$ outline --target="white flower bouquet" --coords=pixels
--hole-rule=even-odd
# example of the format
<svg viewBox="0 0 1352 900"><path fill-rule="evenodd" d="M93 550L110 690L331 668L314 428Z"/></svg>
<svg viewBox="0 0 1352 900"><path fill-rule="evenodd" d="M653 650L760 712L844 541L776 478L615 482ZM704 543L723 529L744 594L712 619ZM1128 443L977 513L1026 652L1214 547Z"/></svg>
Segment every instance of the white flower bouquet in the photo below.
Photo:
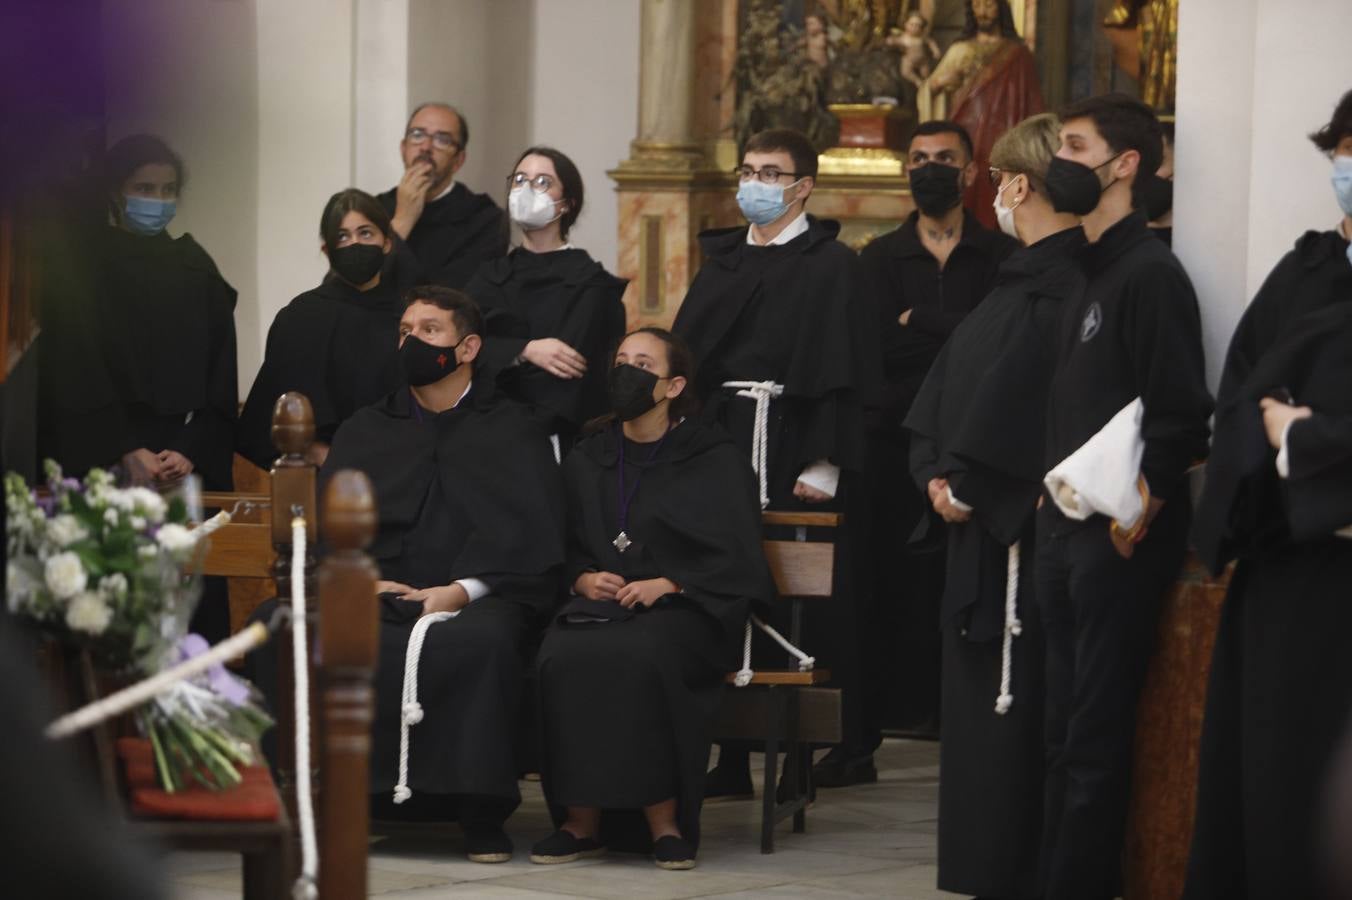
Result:
<svg viewBox="0 0 1352 900"><path fill-rule="evenodd" d="M188 509L181 495L167 499L145 487L118 488L109 474L95 468L82 482L63 477L58 465L46 462L47 491L34 491L15 472L5 475L7 563L6 594L8 610L60 640L87 649L97 663L106 669L139 677L148 676L206 649L205 640L185 632L199 590L196 575L203 549L189 523ZM271 724L251 686L217 666L198 679L181 682L140 709L136 718L153 746L161 785L171 792L193 779L211 788L229 787L242 780L237 767L253 763L258 736Z"/></svg>

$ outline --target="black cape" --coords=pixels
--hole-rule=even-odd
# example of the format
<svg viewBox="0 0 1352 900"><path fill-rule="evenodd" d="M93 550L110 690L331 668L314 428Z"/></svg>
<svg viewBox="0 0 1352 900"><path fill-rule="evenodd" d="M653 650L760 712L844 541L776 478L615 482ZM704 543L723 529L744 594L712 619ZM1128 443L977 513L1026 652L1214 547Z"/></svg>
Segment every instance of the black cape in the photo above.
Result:
<svg viewBox="0 0 1352 900"><path fill-rule="evenodd" d="M1309 374L1300 356L1309 341L1320 341L1318 320L1311 326L1304 324L1310 313L1332 305L1352 302L1352 266L1346 255L1348 244L1337 232L1307 232L1275 267L1242 317L1229 346L1218 395L1215 439L1207 469L1206 484L1196 515L1193 538L1202 561L1217 574L1230 560L1264 542L1269 531L1280 541L1285 524L1270 464L1274 452L1268 444L1257 402L1268 390L1287 389L1300 405L1308 402L1285 379ZM1269 359L1266 355L1280 342L1283 350ZM1301 337L1289 334L1301 322Z"/></svg>
<svg viewBox="0 0 1352 900"><path fill-rule="evenodd" d="M546 434L523 406L493 397L491 384L477 382L455 409L435 415L417 406L408 388L394 392L380 404L360 410L339 427L321 476L346 468L363 470L374 484L380 524L371 552L384 578L421 588L473 577L484 581L491 592L468 605L457 617L428 629L419 666L420 701L426 718L411 731L409 784L416 795L494 797L508 812L517 802L517 735L525 661L557 596L557 574L564 560L564 520L562 486ZM377 711L373 729L371 791L383 795L397 780L401 698L407 642L422 605L382 595L380 653L376 677Z"/></svg>
<svg viewBox="0 0 1352 900"><path fill-rule="evenodd" d="M72 474L115 464L124 453L142 446L156 453L171 448L189 458L208 489L229 489L237 402L236 342L233 315L237 292L225 282L209 255L187 234L175 239L164 233L144 237L106 226L83 231L85 262L67 260L43 298L40 368L40 453L57 459Z"/></svg>
<svg viewBox="0 0 1352 900"><path fill-rule="evenodd" d="M1228 591L1213 656L1200 752L1197 815L1184 897L1191 899L1317 896L1318 849L1327 770L1352 708L1352 658L1344 647L1352 616L1345 592L1352 581L1352 540L1332 536L1334 530L1352 524L1352 303L1338 302L1299 318L1257 361L1252 372L1218 416L1215 449L1234 478L1219 479L1209 470L1204 502L1229 509L1227 552L1242 553ZM1299 404L1308 404L1316 413L1289 431L1290 478L1278 479L1273 450L1256 450L1263 429L1256 402L1269 387L1286 386ZM1230 454L1230 445L1242 445L1243 451Z"/></svg>
<svg viewBox="0 0 1352 900"><path fill-rule="evenodd" d="M744 458L722 430L689 419L675 427L661 444L625 444L626 489L633 492L624 529L634 542L622 555L611 543L619 530L619 432L614 426L581 442L564 464L570 516L567 581L586 571L611 571L630 581L666 576L682 587L682 594L665 596L650 610L630 613L612 602L574 598L560 613L539 655L545 791L559 817L567 805L591 805L613 810L633 810L675 796L682 835L696 844L712 726L726 673L736 668L749 607L765 608L775 590L761 547L758 492ZM636 814L606 816L606 838L616 847L642 847L648 833ZM602 617L604 622L577 621L577 617Z"/></svg>
<svg viewBox="0 0 1352 900"><path fill-rule="evenodd" d="M1034 591L1034 513L1041 484L1046 394L1055 364L1056 342L1063 310L1077 300L1086 280L1076 254L1087 242L1078 226L1008 256L992 293L959 325L936 359L905 420L911 432L911 470L923 493L931 477L947 477L956 496L975 508L971 521L947 526L946 575L940 620L943 632L938 884L942 890L983 896L1032 897L1039 893L1038 859L1043 806L1043 640ZM1012 673L1013 707L1003 716L993 710L999 687L1009 546L1019 541L1021 549L1017 604L1023 631L1013 642Z"/></svg>
<svg viewBox="0 0 1352 900"><path fill-rule="evenodd" d="M705 259L674 320L673 329L689 343L697 363L697 389L709 418L723 422L749 455L752 402L720 388L725 381L772 380L786 387L782 399L771 402L769 452L771 506L793 505L792 488L803 467L826 458L846 471L862 471L864 459L863 408L880 382L879 350L860 288L857 256L836 239L840 224L808 215L809 231L780 246L748 246L746 227L707 231L699 237Z"/></svg>
<svg viewBox="0 0 1352 900"><path fill-rule="evenodd" d="M509 224L506 214L488 195L473 192L458 181L446 196L427 203L419 219L405 240L398 240L385 270L402 291L414 285L426 283L461 289L484 262L503 256L508 250ZM392 189L376 197L392 216L396 208L396 190Z"/></svg>
<svg viewBox="0 0 1352 900"><path fill-rule="evenodd" d="M310 400L314 412L316 441L330 444L339 425L360 408L377 402L402 382L397 363L398 325L404 306L393 286L383 282L365 294L332 274L316 288L299 295L276 315L268 334L263 362L240 417L236 450L259 466L267 469L277 455L271 439L271 419L276 398L288 391L300 391Z"/></svg>
<svg viewBox="0 0 1352 900"><path fill-rule="evenodd" d="M486 314L488 332L481 357L483 366L501 372L500 383L508 394L539 409L549 419L552 432L575 435L582 424L608 411L607 378L611 357L625 331L625 311L621 301L627 282L611 275L583 250L565 249L539 255L518 247L505 257L484 264L464 288ZM588 371L581 379L559 379L527 362L513 364L530 340L549 337L561 339L587 358Z"/></svg>

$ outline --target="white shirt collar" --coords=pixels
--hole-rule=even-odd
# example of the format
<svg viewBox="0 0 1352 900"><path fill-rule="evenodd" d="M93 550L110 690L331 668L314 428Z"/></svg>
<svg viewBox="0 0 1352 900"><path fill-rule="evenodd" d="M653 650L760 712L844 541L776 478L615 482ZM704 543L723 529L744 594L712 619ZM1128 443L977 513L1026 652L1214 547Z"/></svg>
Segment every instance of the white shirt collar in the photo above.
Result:
<svg viewBox="0 0 1352 900"><path fill-rule="evenodd" d="M443 198L449 194L454 188L456 184L456 180L453 176L452 179L444 190L434 197L428 199L426 202L434 202Z"/></svg>
<svg viewBox="0 0 1352 900"><path fill-rule="evenodd" d="M772 246L784 244L806 232L809 227L806 211L803 211L793 220L776 236L763 246ZM760 246L754 238L752 227L748 227L747 238L747 243L751 245Z"/></svg>
<svg viewBox="0 0 1352 900"><path fill-rule="evenodd" d="M457 408L471 390L473 382L471 378L465 389L452 407L452 409Z"/></svg>

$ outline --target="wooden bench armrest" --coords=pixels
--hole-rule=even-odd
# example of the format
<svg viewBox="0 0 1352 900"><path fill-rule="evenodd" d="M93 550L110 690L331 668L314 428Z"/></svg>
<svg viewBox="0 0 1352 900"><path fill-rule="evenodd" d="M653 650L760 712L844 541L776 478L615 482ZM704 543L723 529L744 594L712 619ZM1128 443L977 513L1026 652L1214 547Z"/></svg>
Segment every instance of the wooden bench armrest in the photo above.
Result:
<svg viewBox="0 0 1352 900"><path fill-rule="evenodd" d="M762 525L780 526L827 527L831 528L840 527L844 522L844 514L832 512L783 511L762 511Z"/></svg>
<svg viewBox="0 0 1352 900"><path fill-rule="evenodd" d="M824 684L830 680L830 673L828 669L818 668L803 672L795 670L758 670L754 672L750 685L778 685L807 686ZM725 675L725 683L733 684L737 673L733 672Z"/></svg>
<svg viewBox="0 0 1352 900"><path fill-rule="evenodd" d="M222 509L230 512L238 503L243 502L250 504L255 508L269 508L271 504L270 494L264 493L226 492L207 491L202 493L202 504L205 509Z"/></svg>

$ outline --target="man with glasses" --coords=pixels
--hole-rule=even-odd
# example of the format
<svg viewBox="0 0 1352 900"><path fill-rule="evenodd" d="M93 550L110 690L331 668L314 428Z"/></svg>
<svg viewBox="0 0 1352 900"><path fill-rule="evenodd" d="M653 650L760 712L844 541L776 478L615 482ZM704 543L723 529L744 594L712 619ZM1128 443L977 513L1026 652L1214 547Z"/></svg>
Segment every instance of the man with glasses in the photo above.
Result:
<svg viewBox="0 0 1352 900"><path fill-rule="evenodd" d="M978 171L969 134L957 123L935 119L917 126L908 148L906 169L916 209L898 228L874 240L860 253L882 349L884 376L883 401L868 418L869 473L874 522L870 555L878 623L865 631L880 638L869 659L888 659L892 677L871 679L872 684L898 684L894 697L877 696L877 718L921 736L937 738L940 688L940 602L944 591L947 537L944 524L908 476L910 438L901 426L930 368L949 335L994 286L999 265L1018 247L1017 240L986 228L961 204L968 187L988 173ZM865 744L844 758L823 760L817 777L820 785L849 784L871 776L871 754L881 740L878 722L871 725Z"/></svg>
<svg viewBox="0 0 1352 900"><path fill-rule="evenodd" d="M687 340L698 362L696 388L708 416L724 424L758 471L763 506L777 510L843 508L848 495L858 501L849 480L863 466L863 394L878 381L876 352L859 286L857 256L837 239L839 223L817 219L804 211L817 174L817 152L805 136L792 130L769 130L750 137L738 175L737 203L750 225L705 232L699 237L705 260L681 306L672 329ZM824 634L810 649L828 663L844 689L846 731L858 726L853 704L860 694L853 666L859 655L851 588L839 584ZM706 796L749 797L752 792L746 747L724 746L706 787ZM846 575L849 553L842 553L837 572ZM862 534L855 517L847 510L846 521ZM849 544L848 532L838 538Z"/></svg>
<svg viewBox="0 0 1352 900"><path fill-rule="evenodd" d="M502 209L486 194L474 193L454 178L466 159L468 123L454 107L436 101L417 106L410 118L400 146L405 172L397 187L377 196L391 215L393 229L403 242L391 256L398 268L396 277L402 288L417 283L430 283L460 289L484 261L504 256L508 245L508 220Z"/></svg>

